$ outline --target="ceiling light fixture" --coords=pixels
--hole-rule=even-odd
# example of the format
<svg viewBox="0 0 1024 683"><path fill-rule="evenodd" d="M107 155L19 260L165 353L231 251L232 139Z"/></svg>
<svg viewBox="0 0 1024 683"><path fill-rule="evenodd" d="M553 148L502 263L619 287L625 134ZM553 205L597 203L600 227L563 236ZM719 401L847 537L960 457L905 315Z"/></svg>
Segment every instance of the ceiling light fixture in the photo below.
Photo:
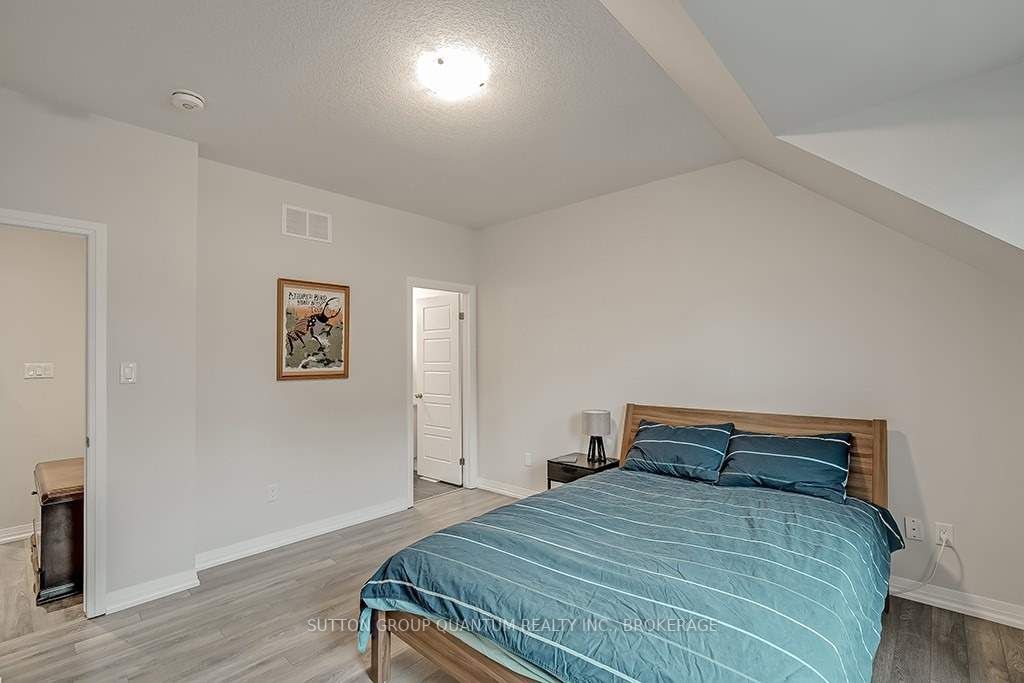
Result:
<svg viewBox="0 0 1024 683"><path fill-rule="evenodd" d="M490 75L490 68L485 58L474 50L460 47L446 47L421 54L417 61L416 68L417 77L421 84L439 98L448 101L455 101L467 98L479 92L486 83Z"/></svg>

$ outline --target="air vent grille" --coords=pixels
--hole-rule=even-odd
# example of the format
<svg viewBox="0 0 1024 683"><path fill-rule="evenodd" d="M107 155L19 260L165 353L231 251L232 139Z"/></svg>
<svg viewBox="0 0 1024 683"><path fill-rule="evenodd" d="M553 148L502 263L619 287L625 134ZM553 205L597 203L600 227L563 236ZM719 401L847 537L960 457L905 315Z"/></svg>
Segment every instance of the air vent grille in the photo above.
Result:
<svg viewBox="0 0 1024 683"><path fill-rule="evenodd" d="M312 212L308 213L308 236L313 239L331 242L331 218L329 215Z"/></svg>
<svg viewBox="0 0 1024 683"><path fill-rule="evenodd" d="M282 210L282 234L289 236L329 243L333 242L332 223L331 215L314 211L300 207L284 204Z"/></svg>

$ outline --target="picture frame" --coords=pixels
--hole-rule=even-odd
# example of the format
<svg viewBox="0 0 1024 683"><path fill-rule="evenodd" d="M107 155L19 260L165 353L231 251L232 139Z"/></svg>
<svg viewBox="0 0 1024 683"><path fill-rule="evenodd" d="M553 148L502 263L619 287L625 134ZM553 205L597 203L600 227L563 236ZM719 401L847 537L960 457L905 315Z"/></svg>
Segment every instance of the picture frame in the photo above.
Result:
<svg viewBox="0 0 1024 683"><path fill-rule="evenodd" d="M349 377L349 340L351 299L349 286L345 285L284 278L277 278L277 334L276 373L278 381L304 379L345 379Z"/></svg>

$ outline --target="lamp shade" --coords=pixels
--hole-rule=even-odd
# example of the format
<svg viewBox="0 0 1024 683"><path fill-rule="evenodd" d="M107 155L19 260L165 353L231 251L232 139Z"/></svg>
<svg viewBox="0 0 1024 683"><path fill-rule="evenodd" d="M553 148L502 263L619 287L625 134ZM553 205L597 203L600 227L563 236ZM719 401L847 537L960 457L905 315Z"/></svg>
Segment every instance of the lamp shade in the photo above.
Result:
<svg viewBox="0 0 1024 683"><path fill-rule="evenodd" d="M611 432L611 416L609 411L605 410L582 410L582 431L585 435L592 436L608 436Z"/></svg>

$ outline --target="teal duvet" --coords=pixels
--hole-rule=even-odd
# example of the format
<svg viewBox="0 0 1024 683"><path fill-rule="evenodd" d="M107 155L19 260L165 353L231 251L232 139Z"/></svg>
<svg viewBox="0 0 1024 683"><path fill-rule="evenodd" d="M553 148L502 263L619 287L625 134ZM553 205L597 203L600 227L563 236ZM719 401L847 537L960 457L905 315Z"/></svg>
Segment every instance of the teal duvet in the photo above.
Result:
<svg viewBox="0 0 1024 683"><path fill-rule="evenodd" d="M540 680L583 681L869 681L880 634L880 619L887 590L891 552L904 545L888 512L851 497L843 504L799 494L759 488L730 488L650 473L612 470L511 504L429 536L393 556L366 582L361 594L360 646L367 647L370 609L398 609L420 613L457 632L485 653Z"/></svg>

